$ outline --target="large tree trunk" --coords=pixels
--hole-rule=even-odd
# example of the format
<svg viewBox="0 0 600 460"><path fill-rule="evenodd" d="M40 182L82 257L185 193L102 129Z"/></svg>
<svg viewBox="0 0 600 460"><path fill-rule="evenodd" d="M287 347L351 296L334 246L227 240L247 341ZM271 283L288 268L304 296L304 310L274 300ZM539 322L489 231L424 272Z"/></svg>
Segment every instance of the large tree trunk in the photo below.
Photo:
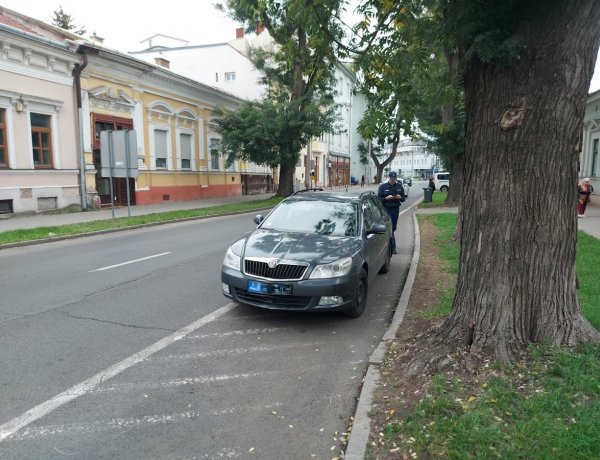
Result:
<svg viewBox="0 0 600 460"><path fill-rule="evenodd" d="M438 333L444 343L462 344L474 351L482 350L504 359L510 359L514 352L531 342L546 342L556 345L570 345L584 341L600 339L598 332L584 318L578 303L575 281L575 261L577 237L577 221L575 206L580 133L587 94L600 41L600 3L595 0L568 1L548 3L548 12L541 11L535 22L523 23L522 33L526 47L519 61L502 68L481 64L474 64L465 74L466 123L464 185L461 200L462 223L460 263L456 294L451 314Z"/></svg>
<svg viewBox="0 0 600 460"><path fill-rule="evenodd" d="M459 205L463 183L464 163L464 155L461 155L454 158L448 169L450 173L450 181L448 193L445 202L449 205Z"/></svg>
<svg viewBox="0 0 600 460"><path fill-rule="evenodd" d="M277 191L276 196L283 197L288 197L294 193L294 185L296 162L291 163L289 162L285 162L280 165L278 190Z"/></svg>

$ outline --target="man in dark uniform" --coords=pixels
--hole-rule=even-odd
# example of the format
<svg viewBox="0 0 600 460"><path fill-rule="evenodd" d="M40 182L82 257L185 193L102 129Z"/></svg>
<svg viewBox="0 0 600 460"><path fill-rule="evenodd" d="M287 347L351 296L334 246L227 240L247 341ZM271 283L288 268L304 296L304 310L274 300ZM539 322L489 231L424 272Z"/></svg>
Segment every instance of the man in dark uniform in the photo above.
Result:
<svg viewBox="0 0 600 460"><path fill-rule="evenodd" d="M391 170L388 175L388 181L379 186L378 195L392 222L391 248L393 254L397 254L396 247L395 234L399 213L400 204L405 200L405 193L402 184L397 182L397 173Z"/></svg>

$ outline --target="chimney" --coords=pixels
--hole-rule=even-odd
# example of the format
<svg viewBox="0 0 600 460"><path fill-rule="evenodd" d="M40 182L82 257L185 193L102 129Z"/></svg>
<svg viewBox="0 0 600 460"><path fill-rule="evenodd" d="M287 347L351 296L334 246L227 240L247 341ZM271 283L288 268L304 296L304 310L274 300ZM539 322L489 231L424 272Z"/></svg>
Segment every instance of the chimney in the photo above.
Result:
<svg viewBox="0 0 600 460"><path fill-rule="evenodd" d="M161 57L155 57L155 64L166 69L169 69L170 67L170 61Z"/></svg>
<svg viewBox="0 0 600 460"><path fill-rule="evenodd" d="M257 35L261 34L265 29L264 23L260 22L259 22L257 26L257 27L256 31Z"/></svg>
<svg viewBox="0 0 600 460"><path fill-rule="evenodd" d="M102 45L105 39L97 35L95 31L94 32L90 37L91 41L99 45Z"/></svg>
<svg viewBox="0 0 600 460"><path fill-rule="evenodd" d="M236 31L236 39L240 39L244 37L244 28L237 28Z"/></svg>

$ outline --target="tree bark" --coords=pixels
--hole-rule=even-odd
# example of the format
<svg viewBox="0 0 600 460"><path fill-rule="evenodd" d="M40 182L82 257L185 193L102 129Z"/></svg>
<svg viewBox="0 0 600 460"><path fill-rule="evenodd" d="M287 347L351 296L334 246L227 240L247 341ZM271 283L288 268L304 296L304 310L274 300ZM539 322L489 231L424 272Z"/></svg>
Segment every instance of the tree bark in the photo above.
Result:
<svg viewBox="0 0 600 460"><path fill-rule="evenodd" d="M483 351L507 360L530 342L545 342L555 345L572 345L585 341L598 341L600 335L583 317L578 301L575 282L575 263L577 236L576 197L578 144L588 90L600 41L600 2L592 0L554 2L533 22L523 23L520 31L526 46L519 60L503 68L481 63L472 65L465 74L466 117L464 183L461 200L461 248L457 289L450 315L438 332L437 338L447 345L451 343L467 346L471 351Z"/></svg>
<svg viewBox="0 0 600 460"><path fill-rule="evenodd" d="M464 160L464 155L459 155L453 159L451 164L449 165L448 170L450 173L450 181L448 193L445 202L449 205L459 205L463 184Z"/></svg>
<svg viewBox="0 0 600 460"><path fill-rule="evenodd" d="M279 178L279 182L277 191L276 196L283 197L288 197L294 193L294 181L295 177L296 161L292 162L294 163L286 162L280 164Z"/></svg>

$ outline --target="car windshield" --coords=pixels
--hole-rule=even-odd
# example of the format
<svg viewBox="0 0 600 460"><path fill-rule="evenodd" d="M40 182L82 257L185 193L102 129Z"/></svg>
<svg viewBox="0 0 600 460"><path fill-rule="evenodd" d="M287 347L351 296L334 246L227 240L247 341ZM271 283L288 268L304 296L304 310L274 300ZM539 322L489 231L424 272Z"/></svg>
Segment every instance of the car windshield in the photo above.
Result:
<svg viewBox="0 0 600 460"><path fill-rule="evenodd" d="M358 227L358 215L356 203L320 201L310 200L303 201L297 200L283 201L265 220L261 227L267 229L282 231L338 236L356 236Z"/></svg>

